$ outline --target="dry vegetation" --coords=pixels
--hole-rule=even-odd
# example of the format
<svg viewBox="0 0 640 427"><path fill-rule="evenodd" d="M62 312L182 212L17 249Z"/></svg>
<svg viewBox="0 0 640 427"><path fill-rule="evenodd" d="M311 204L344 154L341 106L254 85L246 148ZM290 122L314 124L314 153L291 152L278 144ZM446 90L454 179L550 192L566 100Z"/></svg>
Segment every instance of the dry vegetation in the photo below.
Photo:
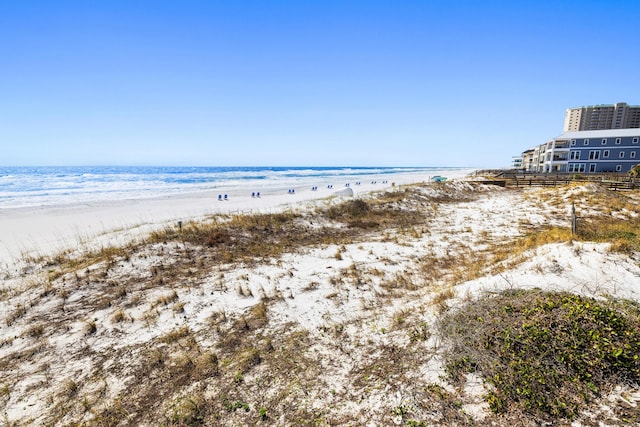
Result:
<svg viewBox="0 0 640 427"><path fill-rule="evenodd" d="M144 242L81 254L70 252L22 263L19 273L7 268L0 292L3 331L0 346L0 406L6 425L410 425L535 425L541 409L525 405L495 380L491 392L465 392L463 370L488 375L494 356L483 356L484 365L471 357L481 352L461 337L455 344L457 359L448 359L435 319L476 319L467 311L451 311L475 299L459 291L460 285L481 277L502 275L526 261L533 250L549 243L569 243L584 239L612 243L611 249L632 257L638 252L639 212L636 193L613 193L594 187L571 186L525 193L463 182L398 188L363 199L328 200L315 209L256 215L220 216L151 234ZM579 391L582 397L567 401L568 409L543 412L551 417L573 418L590 425L584 408L621 378L602 368L603 382ZM567 208L574 203L580 217L579 235L571 236ZM616 420L638 419L635 406L613 406ZM483 325L507 331L513 318L495 316L501 323ZM486 309L499 311L508 305L494 297ZM558 404L546 402L545 408L559 408ZM445 378L445 367L456 374Z"/></svg>

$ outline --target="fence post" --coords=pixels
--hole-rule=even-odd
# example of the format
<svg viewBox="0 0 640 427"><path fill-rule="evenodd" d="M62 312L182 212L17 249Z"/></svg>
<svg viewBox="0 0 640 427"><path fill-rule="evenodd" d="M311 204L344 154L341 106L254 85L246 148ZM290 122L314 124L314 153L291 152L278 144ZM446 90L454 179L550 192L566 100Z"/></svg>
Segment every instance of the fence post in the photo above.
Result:
<svg viewBox="0 0 640 427"><path fill-rule="evenodd" d="M572 234L575 235L577 234L577 218L575 208L575 204L572 203L571 216L571 226Z"/></svg>

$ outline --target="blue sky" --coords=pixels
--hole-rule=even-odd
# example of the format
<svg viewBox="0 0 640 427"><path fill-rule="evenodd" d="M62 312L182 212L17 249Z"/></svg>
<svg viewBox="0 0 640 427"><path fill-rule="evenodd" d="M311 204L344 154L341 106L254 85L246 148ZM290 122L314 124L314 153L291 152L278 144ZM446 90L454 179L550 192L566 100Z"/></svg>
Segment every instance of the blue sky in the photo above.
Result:
<svg viewBox="0 0 640 427"><path fill-rule="evenodd" d="M57 1L3 0L0 4L0 165L255 165L450 166L489 167L509 166L511 156L561 133L566 107L621 102L640 105L640 62L638 30L640 4L637 0L523 1L398 1L161 1Z"/></svg>

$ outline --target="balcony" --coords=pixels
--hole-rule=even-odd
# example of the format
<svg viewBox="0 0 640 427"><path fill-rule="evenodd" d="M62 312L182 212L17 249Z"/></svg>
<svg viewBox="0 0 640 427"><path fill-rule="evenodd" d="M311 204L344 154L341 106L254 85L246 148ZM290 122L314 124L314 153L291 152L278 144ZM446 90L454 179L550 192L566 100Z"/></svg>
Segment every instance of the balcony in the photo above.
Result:
<svg viewBox="0 0 640 427"><path fill-rule="evenodd" d="M568 140L563 140L559 141L555 141L555 145L554 148L555 150L562 149L569 149L570 145L570 141Z"/></svg>

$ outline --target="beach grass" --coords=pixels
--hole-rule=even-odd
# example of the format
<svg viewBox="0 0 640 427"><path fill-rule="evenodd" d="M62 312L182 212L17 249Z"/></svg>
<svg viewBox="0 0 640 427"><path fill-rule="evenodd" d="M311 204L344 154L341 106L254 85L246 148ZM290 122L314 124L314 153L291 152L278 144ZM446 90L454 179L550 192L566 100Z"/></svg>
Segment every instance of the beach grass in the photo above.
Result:
<svg viewBox="0 0 640 427"><path fill-rule="evenodd" d="M357 199L329 199L311 209L248 215L218 215L200 222L187 222L180 228L172 225L128 244L29 260L31 273L15 280L23 291L6 292L4 324L16 338L1 341L2 386L9 390L0 401L5 410L24 401L27 392L36 392L45 403L37 418L48 424L133 425L148 421L168 425L229 424L342 425L353 423L416 425L439 424L472 425L478 422L468 411L475 406L490 408L481 418L496 425L532 422L539 413L507 395L468 396L459 386L476 349L470 345L464 350L473 353L445 363L451 379L443 381L441 333L434 320L462 323L473 321L461 306L475 299L461 286L493 275L498 277L526 263L540 248L558 244L573 248L578 260L585 255L577 245L585 241L605 242L625 257L637 252L636 194L591 193L580 186L524 193L469 183L403 186ZM64 383L52 394L41 384L29 384L24 368L10 374L10 364L40 366L45 377L59 377L59 368L70 356L74 363L73 382ZM580 417L580 407L571 400L568 411L549 403L545 414L565 420ZM459 211L472 212L487 197L509 198L503 208L488 206L484 215L456 216ZM572 236L567 208L575 203L585 226ZM516 202L530 207L552 206L535 220L533 207L516 215L498 209L512 209ZM55 343L70 339L71 356L59 353ZM598 388L607 391L615 384L614 377ZM490 213L501 218L485 221Z"/></svg>

